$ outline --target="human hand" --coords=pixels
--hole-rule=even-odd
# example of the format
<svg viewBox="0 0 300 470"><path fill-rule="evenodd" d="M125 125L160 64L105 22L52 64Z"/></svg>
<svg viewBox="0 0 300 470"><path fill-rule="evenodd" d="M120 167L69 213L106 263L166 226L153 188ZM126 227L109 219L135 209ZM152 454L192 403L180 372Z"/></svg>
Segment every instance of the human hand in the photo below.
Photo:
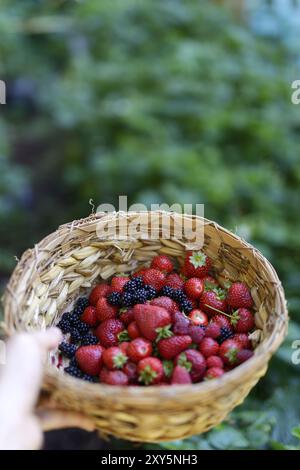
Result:
<svg viewBox="0 0 300 470"><path fill-rule="evenodd" d="M37 449L42 446L43 438L42 430L38 419L34 414L34 408L38 397L43 375L43 362L47 352L57 347L62 338L61 331L55 327L43 332L27 333L17 334L8 341L7 346L7 360L0 377L0 449L10 450L31 449Z"/></svg>

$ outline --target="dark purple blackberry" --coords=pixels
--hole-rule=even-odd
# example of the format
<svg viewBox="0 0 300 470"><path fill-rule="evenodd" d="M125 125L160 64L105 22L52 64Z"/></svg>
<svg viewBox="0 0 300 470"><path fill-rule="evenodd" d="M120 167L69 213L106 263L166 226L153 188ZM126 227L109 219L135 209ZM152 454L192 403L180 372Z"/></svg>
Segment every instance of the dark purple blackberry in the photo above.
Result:
<svg viewBox="0 0 300 470"><path fill-rule="evenodd" d="M77 314L73 313L69 314L69 320L72 325L72 326L76 327L76 326L80 320Z"/></svg>
<svg viewBox="0 0 300 470"><path fill-rule="evenodd" d="M146 303L146 302L148 299L148 293L146 289L144 288L137 290L133 295L134 303L137 304L141 304Z"/></svg>
<svg viewBox="0 0 300 470"><path fill-rule="evenodd" d="M124 289L125 292L135 292L135 291L144 287L144 283L142 277L138 276L138 277L133 278L125 284Z"/></svg>
<svg viewBox="0 0 300 470"><path fill-rule="evenodd" d="M87 382L95 383L96 378L88 374L86 374L84 373L81 378L83 379L81 380L89 381Z"/></svg>
<svg viewBox="0 0 300 470"><path fill-rule="evenodd" d="M71 358L69 362L69 366L72 367L78 367L77 361L75 356Z"/></svg>
<svg viewBox="0 0 300 470"><path fill-rule="evenodd" d="M78 317L80 317L82 314L85 308L82 308L82 306L75 306L72 312L72 314L73 314Z"/></svg>
<svg viewBox="0 0 300 470"><path fill-rule="evenodd" d="M122 297L122 304L124 307L128 307L132 306L134 302L134 298L132 293L130 292L125 292Z"/></svg>
<svg viewBox="0 0 300 470"><path fill-rule="evenodd" d="M72 327L70 322L68 320L64 320L62 319L58 322L57 327L61 329L62 333L65 334L69 333Z"/></svg>
<svg viewBox="0 0 300 470"><path fill-rule="evenodd" d="M85 308L89 306L89 302L87 298L85 297L82 297L78 298L78 299L75 304L75 307L78 307L82 309L83 312Z"/></svg>
<svg viewBox="0 0 300 470"><path fill-rule="evenodd" d="M146 285L144 288L145 292L146 290L147 296L147 300L150 300L156 297L157 296L157 292L156 289L149 285Z"/></svg>
<svg viewBox="0 0 300 470"><path fill-rule="evenodd" d="M80 320L79 321L76 325L76 329L78 330L81 335L84 335L88 333L90 329L89 325L88 325Z"/></svg>
<svg viewBox="0 0 300 470"><path fill-rule="evenodd" d="M61 320L71 321L70 320L70 316L71 316L70 312L66 312L62 314Z"/></svg>
<svg viewBox="0 0 300 470"><path fill-rule="evenodd" d="M160 294L162 296L166 296L171 298L172 300L173 298L173 297L175 289L171 287L167 286L165 286L161 289Z"/></svg>
<svg viewBox="0 0 300 470"><path fill-rule="evenodd" d="M70 359L73 357L77 349L76 345L64 342L61 342L58 348L64 356Z"/></svg>
<svg viewBox="0 0 300 470"><path fill-rule="evenodd" d="M193 307L192 302L187 299L183 299L185 300L180 301L180 308L186 313L190 313L192 311Z"/></svg>
<svg viewBox="0 0 300 470"><path fill-rule="evenodd" d="M228 328L225 327L221 327L221 333L217 339L218 343L221 344L227 339L231 338L233 336L233 332Z"/></svg>
<svg viewBox="0 0 300 470"><path fill-rule="evenodd" d="M99 341L97 337L91 333L90 332L88 333L82 337L81 342L81 344L85 346L90 345L95 345L99 343Z"/></svg>
<svg viewBox="0 0 300 470"><path fill-rule="evenodd" d="M118 292L113 292L109 295L108 295L107 299L110 304L114 306L120 306L122 302L122 294Z"/></svg>
<svg viewBox="0 0 300 470"><path fill-rule="evenodd" d="M180 303L185 301L188 300L186 294L182 291L184 290L178 289L173 289L173 294L172 299L175 301Z"/></svg>
<svg viewBox="0 0 300 470"><path fill-rule="evenodd" d="M78 367L74 366L69 366L65 368L64 367L64 371L68 374L74 377L78 378L82 378L83 376L83 374Z"/></svg>
<svg viewBox="0 0 300 470"><path fill-rule="evenodd" d="M75 328L72 328L70 334L71 332L71 341L74 343L79 343L81 340L81 335L79 331Z"/></svg>

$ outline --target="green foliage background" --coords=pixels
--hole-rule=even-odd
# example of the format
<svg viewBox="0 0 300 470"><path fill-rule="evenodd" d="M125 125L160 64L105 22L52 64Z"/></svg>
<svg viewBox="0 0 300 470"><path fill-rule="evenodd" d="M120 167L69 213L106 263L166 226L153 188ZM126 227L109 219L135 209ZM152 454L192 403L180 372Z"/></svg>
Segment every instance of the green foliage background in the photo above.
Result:
<svg viewBox="0 0 300 470"><path fill-rule="evenodd" d="M236 410L225 423L207 434L162 446L169 448L195 449L281 448L298 445L299 428L291 432L300 422L299 367L291 364L291 339L300 339L299 313L300 247L299 191L300 173L299 107L290 104L291 81L296 79L297 40L284 29L275 37L260 36L251 29L246 19L237 19L226 9L209 1L187 0L116 0L60 1L46 2L35 0L20 2L3 0L0 15L0 77L8 83L8 104L0 108L0 270L3 286L15 264L14 257L64 222L87 215L90 211L89 200L117 204L119 194L127 194L130 202L205 203L206 216L235 231L259 248L276 267L286 290L292 319L288 339L274 359L268 373L241 407ZM112 446L121 448L130 444L113 440Z"/></svg>

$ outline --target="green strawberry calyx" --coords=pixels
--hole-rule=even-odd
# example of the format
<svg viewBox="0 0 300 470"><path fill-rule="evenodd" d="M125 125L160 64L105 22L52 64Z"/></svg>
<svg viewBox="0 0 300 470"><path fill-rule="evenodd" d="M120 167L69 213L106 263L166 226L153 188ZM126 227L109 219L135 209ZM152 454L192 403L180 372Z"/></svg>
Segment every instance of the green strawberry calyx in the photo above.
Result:
<svg viewBox="0 0 300 470"><path fill-rule="evenodd" d="M155 329L156 333L157 333L156 342L160 341L161 339L165 339L170 337L173 336L173 332L170 330L172 325L170 324L167 325L163 327L160 327Z"/></svg>
<svg viewBox="0 0 300 470"><path fill-rule="evenodd" d="M113 362L114 366L118 369L120 369L124 366L127 361L128 358L122 353L117 353L113 358Z"/></svg>
<svg viewBox="0 0 300 470"><path fill-rule="evenodd" d="M117 336L119 343L130 341L131 338L130 337L127 330L124 330L120 332Z"/></svg>
<svg viewBox="0 0 300 470"><path fill-rule="evenodd" d="M240 316L238 312L238 310L236 310L232 313L230 321L233 326L236 326L239 320L240 320Z"/></svg>
<svg viewBox="0 0 300 470"><path fill-rule="evenodd" d="M231 348L230 348L225 355L228 359L231 365L237 362L237 360L238 348L233 348L235 347Z"/></svg>
<svg viewBox="0 0 300 470"><path fill-rule="evenodd" d="M142 382L146 385L150 385L157 376L157 372L156 371L152 369L150 365L148 365L144 367L144 368L141 372L138 380Z"/></svg>
<svg viewBox="0 0 300 470"><path fill-rule="evenodd" d="M183 353L179 355L178 361L178 365L179 365L187 369L188 372L190 372L192 368L192 364L191 362L187 360L186 354Z"/></svg>
<svg viewBox="0 0 300 470"><path fill-rule="evenodd" d="M193 253L189 258L190 263L196 268L200 267L205 266L207 257L206 256L202 251L196 251L198 252L193 252Z"/></svg>
<svg viewBox="0 0 300 470"><path fill-rule="evenodd" d="M173 372L174 366L172 361L170 360L164 360L163 362L163 366L164 372L166 376L167 377L171 377L171 376Z"/></svg>

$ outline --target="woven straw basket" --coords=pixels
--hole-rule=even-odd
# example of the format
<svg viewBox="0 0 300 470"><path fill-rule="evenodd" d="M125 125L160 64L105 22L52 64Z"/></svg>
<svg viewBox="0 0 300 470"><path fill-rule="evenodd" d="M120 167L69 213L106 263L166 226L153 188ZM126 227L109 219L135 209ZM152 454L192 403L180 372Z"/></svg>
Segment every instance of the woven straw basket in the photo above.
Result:
<svg viewBox="0 0 300 470"><path fill-rule="evenodd" d="M253 341L256 347L254 357L218 379L193 385L151 387L122 387L88 383L66 375L55 366L58 353L50 355L38 407L45 428L77 426L90 430L95 429L104 434L112 434L124 439L147 442L154 442L181 439L194 434L205 432L222 421L234 407L243 402L251 389L266 372L269 360L281 343L286 333L288 317L283 289L274 269L258 250L214 222L201 218L204 227L204 251L212 258L216 276L221 284L224 279L245 281L250 287L255 304L256 330L253 335ZM88 292L95 283L109 278L116 273L131 272L148 263L158 252L170 255L182 263L188 242L183 238L147 240L147 226L141 238L134 240L114 240L109 232L99 238L98 224L106 218L113 219L120 224L133 220L137 213L115 213L107 215L97 213L87 218L63 225L55 232L44 239L32 249L24 253L11 278L4 296L5 321L4 328L8 336L19 330L38 330L57 323L60 316L78 296ZM195 224L199 217L171 213L171 238L175 231L179 218ZM160 221L162 212L157 212Z"/></svg>

